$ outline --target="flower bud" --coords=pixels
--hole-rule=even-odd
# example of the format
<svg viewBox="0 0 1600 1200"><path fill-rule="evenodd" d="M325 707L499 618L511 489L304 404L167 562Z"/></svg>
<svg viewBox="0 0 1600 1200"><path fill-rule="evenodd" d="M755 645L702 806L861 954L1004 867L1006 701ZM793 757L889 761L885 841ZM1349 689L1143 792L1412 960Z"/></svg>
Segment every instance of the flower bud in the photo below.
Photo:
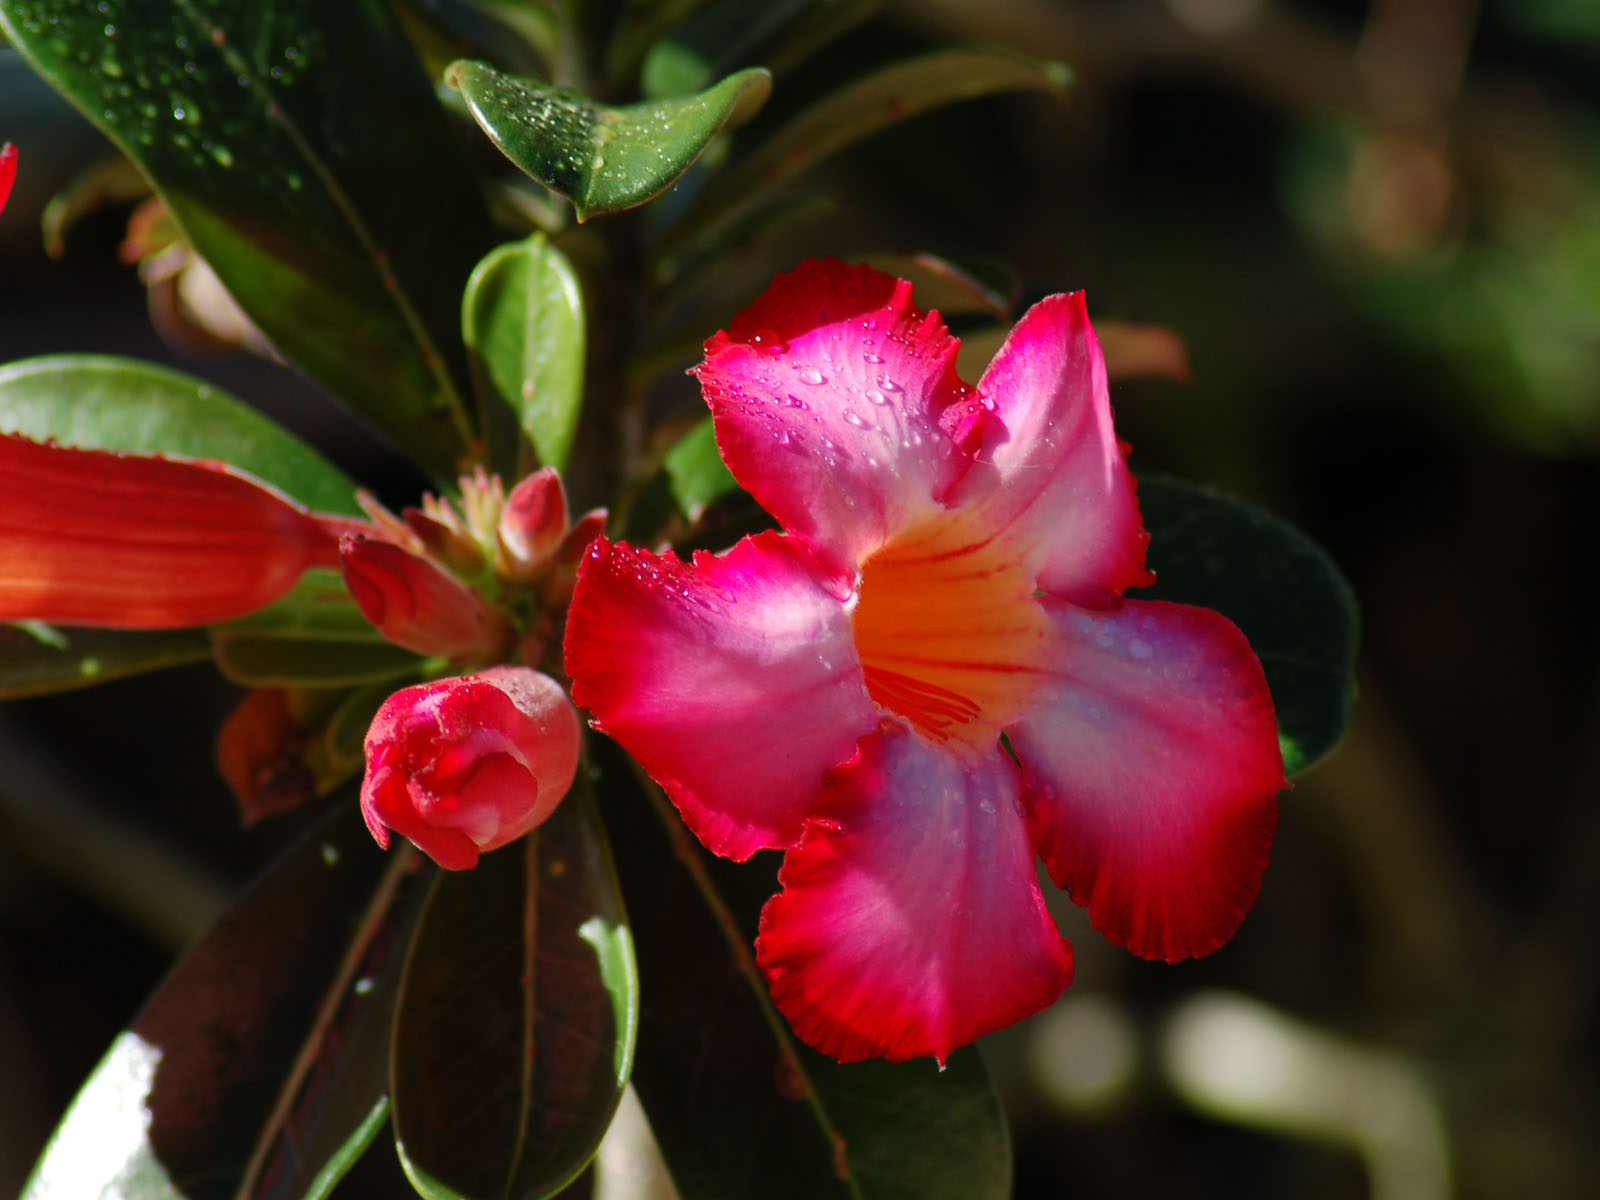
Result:
<svg viewBox="0 0 1600 1200"><path fill-rule="evenodd" d="M13 144L0 144L0 212L4 209L12 187L16 172L17 152Z"/></svg>
<svg viewBox="0 0 1600 1200"><path fill-rule="evenodd" d="M554 467L545 467L527 476L513 488L502 510L498 526L498 539L506 575L512 579L531 580L557 550L568 530L569 511L567 497L559 474Z"/></svg>
<svg viewBox="0 0 1600 1200"><path fill-rule="evenodd" d="M357 535L345 535L339 545L346 586L368 620L391 642L424 655L441 655L455 660L494 659L511 636L504 619L470 588L423 557L384 539Z"/></svg>
<svg viewBox="0 0 1600 1200"><path fill-rule="evenodd" d="M440 865L454 871L476 866L480 852L496 849L524 835L547 818L570 787L576 771L580 738L579 716L562 687L547 676L524 667L499 666L477 674L416 685L392 694L375 716L366 739L366 771L361 793L362 814L379 846L388 847L390 829L408 838Z"/></svg>

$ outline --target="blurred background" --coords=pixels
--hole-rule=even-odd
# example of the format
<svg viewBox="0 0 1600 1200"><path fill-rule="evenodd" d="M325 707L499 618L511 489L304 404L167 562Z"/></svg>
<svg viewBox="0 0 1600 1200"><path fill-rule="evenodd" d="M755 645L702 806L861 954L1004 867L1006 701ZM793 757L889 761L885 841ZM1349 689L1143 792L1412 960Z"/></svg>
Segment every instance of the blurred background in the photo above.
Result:
<svg viewBox="0 0 1600 1200"><path fill-rule="evenodd" d="M1600 1194L1600 957L1600 654L1594 526L1600 492L1600 3L1572 0L924 0L886 5L828 53L778 79L771 121L873 64L950 42L1011 45L1074 68L1069 98L1005 97L940 109L877 136L799 181L833 206L745 264L754 285L807 253L914 252L1010 263L1024 298L1087 287L1092 315L1168 327L1187 347L1187 379L1120 382L1112 396L1134 469L1204 482L1285 516L1331 552L1359 595L1364 629L1354 721L1343 749L1289 792L1260 902L1233 943L1206 960L1174 967L1143 963L1104 943L1064 898L1054 908L1078 955L1078 980L1059 1005L987 1046L1014 1120L1018 1197L1586 1197ZM290 835L270 823L246 834L211 760L211 738L235 692L204 665L0 708L0 1195L14 1192L82 1079L181 948ZM418 481L296 375L242 352L196 356L153 331L139 275L116 259L131 207L112 203L79 221L53 261L38 236L43 205L108 145L9 50L0 48L0 137L22 148L17 189L0 223L0 361L55 352L111 352L180 365L259 405L381 491L414 494ZM365 1165L339 1195L401 1194Z"/></svg>

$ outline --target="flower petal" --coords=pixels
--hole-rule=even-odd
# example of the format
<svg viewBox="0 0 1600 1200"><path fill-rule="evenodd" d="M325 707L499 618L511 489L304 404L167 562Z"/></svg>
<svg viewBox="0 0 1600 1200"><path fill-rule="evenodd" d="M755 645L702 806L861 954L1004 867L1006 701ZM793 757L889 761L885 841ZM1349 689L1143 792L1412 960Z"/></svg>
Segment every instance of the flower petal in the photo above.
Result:
<svg viewBox="0 0 1600 1200"><path fill-rule="evenodd" d="M1241 632L1221 615L1206 609L1162 602L1127 601L1114 612L1090 612L1048 597L1043 602L1060 635L1053 664L1056 679L1006 732L1022 764L1034 841L1058 885L1068 888L1102 934L1142 956L1170 961L1209 953L1228 940L1256 899L1277 819L1276 793L1285 785L1272 702L1261 667Z"/></svg>
<svg viewBox="0 0 1600 1200"><path fill-rule="evenodd" d="M831 773L800 845L787 854L779 877L785 888L763 910L756 950L777 1004L806 1042L844 1062L880 1055L896 1061L929 1054L942 1061L953 1049L1044 1008L1056 999L1072 979L1072 953L1048 914L1037 882L1036 861L1019 808L1019 770L998 748L981 757L951 754L899 727L864 738L859 759Z"/></svg>
<svg viewBox="0 0 1600 1200"><path fill-rule="evenodd" d="M338 565L338 533L360 525L342 518L318 518L270 487L222 464L70 448L0 433L0 620L32 619L130 629L165 629L206 624L239 617L281 598L308 567Z"/></svg>
<svg viewBox="0 0 1600 1200"><path fill-rule="evenodd" d="M12 188L16 172L17 156L16 146L4 142L0 147L0 211L4 210Z"/></svg>
<svg viewBox="0 0 1600 1200"><path fill-rule="evenodd" d="M1098 608L1128 588L1153 582L1143 563L1148 536L1142 528L1133 479L1113 427L1103 355L1087 316L1083 293L1049 296L1024 314L982 377L978 390L982 405L993 405L993 413L981 412L972 430L979 465L959 487L957 503L969 507L974 520L1015 545L1034 563L1040 588Z"/></svg>
<svg viewBox="0 0 1600 1200"><path fill-rule="evenodd" d="M769 532L742 541L721 557L698 551L692 564L597 538L580 567L567 627L565 658L576 702L592 711L595 726L619 741L666 790L698 837L715 853L742 860L758 849L796 844L805 812L822 785L823 771L851 756L858 738L878 725L877 709L866 693L846 606L811 553L797 540Z"/></svg>
<svg viewBox="0 0 1600 1200"><path fill-rule="evenodd" d="M713 414L718 445L732 473L789 532L804 539L836 569L849 569L893 534L940 511L934 500L964 472L969 461L939 429L940 414L967 391L954 374L957 343L936 315L925 315L911 303L911 285L865 267L812 259L776 279L767 292L706 344L706 359L695 370Z"/></svg>

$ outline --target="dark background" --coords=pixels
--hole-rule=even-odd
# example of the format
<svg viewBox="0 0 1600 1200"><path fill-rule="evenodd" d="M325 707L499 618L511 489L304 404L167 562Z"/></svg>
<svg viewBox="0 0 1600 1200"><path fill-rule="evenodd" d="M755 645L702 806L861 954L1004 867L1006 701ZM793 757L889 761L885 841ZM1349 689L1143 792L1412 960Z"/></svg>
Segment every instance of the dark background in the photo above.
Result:
<svg viewBox="0 0 1600 1200"><path fill-rule="evenodd" d="M800 182L839 201L835 213L776 254L922 251L1011 262L1025 295L1087 287L1092 315L1168 325L1188 344L1192 381L1118 383L1112 395L1134 467L1210 483L1288 518L1328 548L1362 602L1361 694L1345 747L1287 794L1272 864L1257 908L1233 943L1206 961L1169 968L1140 962L1102 942L1066 902L1056 908L1079 956L1078 980L1058 1008L993 1040L991 1060L1014 1110L1019 1196L1582 1197L1600 1184L1595 928L1600 905L1600 722L1593 524L1600 487L1600 7L1580 0L1385 0L1356 2L953 0L895 5L777 88L774 108L899 53L962 40L1015 45L1075 67L1069 103L1017 96L942 109L881 135ZM211 763L210 739L235 692L205 666L4 707L0 732L0 1193L16 1189L77 1086L180 948L287 836L270 825L246 835ZM42 204L105 143L9 52L0 49L0 138L22 146L22 174L0 226L0 361L53 352L111 352L178 364L258 404L380 489L409 487L404 471L297 376L245 355L199 358L174 352L150 330L138 277L114 259L127 208L96 213L74 231L62 261L46 260L35 231Z"/></svg>

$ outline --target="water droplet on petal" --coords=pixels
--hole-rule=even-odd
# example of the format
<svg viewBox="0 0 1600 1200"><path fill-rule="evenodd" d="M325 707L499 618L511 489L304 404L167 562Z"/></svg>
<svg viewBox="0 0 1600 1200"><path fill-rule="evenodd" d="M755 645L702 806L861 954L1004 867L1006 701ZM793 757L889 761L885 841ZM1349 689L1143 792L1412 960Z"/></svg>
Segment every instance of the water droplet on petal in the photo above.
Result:
<svg viewBox="0 0 1600 1200"><path fill-rule="evenodd" d="M750 343L759 352L765 355L773 356L785 353L788 349L787 343L774 331L770 329L763 329L751 336Z"/></svg>
<svg viewBox="0 0 1600 1200"><path fill-rule="evenodd" d="M852 410L846 410L844 414L844 419L847 423L856 428L865 428L867 423L861 416Z"/></svg>
<svg viewBox="0 0 1600 1200"><path fill-rule="evenodd" d="M884 361L882 356L873 351L869 350L863 353L862 357L865 362L875 364L881 363Z"/></svg>
<svg viewBox="0 0 1600 1200"><path fill-rule="evenodd" d="M814 386L823 384L827 380L822 372L813 367L806 367L800 371L799 378L803 383Z"/></svg>
<svg viewBox="0 0 1600 1200"><path fill-rule="evenodd" d="M881 375L877 377L876 382L879 388L888 393L897 393L902 391L901 385L896 381L887 375Z"/></svg>
<svg viewBox="0 0 1600 1200"><path fill-rule="evenodd" d="M876 389L870 389L865 393L865 397L869 403L879 406L887 405L889 402L888 398L883 392Z"/></svg>

